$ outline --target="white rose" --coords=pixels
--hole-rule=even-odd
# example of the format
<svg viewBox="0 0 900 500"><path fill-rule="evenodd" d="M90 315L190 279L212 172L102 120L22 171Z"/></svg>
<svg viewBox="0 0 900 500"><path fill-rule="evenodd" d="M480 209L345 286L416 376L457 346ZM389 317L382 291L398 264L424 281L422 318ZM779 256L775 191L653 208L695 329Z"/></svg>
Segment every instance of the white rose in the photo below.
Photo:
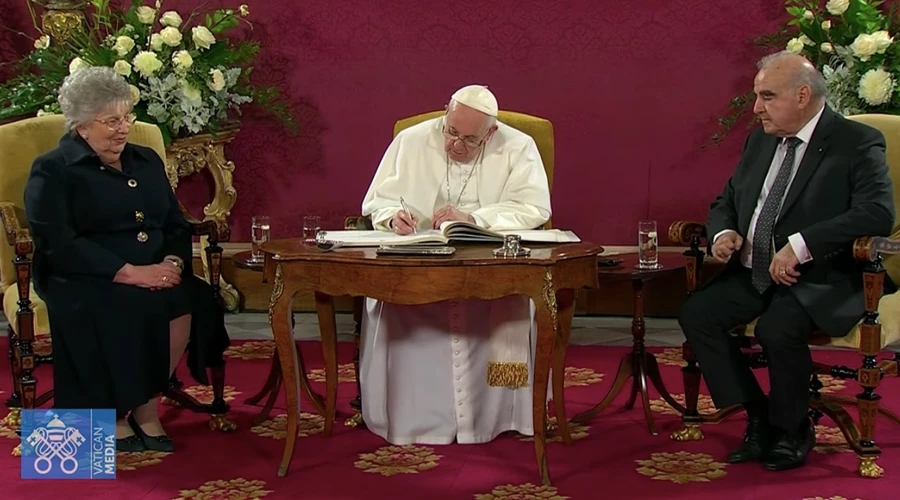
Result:
<svg viewBox="0 0 900 500"><path fill-rule="evenodd" d="M146 6L138 7L136 12L139 21L143 24L153 24L156 14L156 9Z"/></svg>
<svg viewBox="0 0 900 500"><path fill-rule="evenodd" d="M185 50L180 50L173 54L172 58L176 71L183 73L187 71L193 64L193 60L189 52Z"/></svg>
<svg viewBox="0 0 900 500"><path fill-rule="evenodd" d="M824 31L828 31L830 30L832 26L832 22L830 20L826 20L821 23L821 27Z"/></svg>
<svg viewBox="0 0 900 500"><path fill-rule="evenodd" d="M832 53L834 52L834 48L832 44L830 43L826 42L821 44L820 49L822 52L827 53Z"/></svg>
<svg viewBox="0 0 900 500"><path fill-rule="evenodd" d="M239 7L239 13L241 17L246 17L250 15L249 7L245 4L241 4Z"/></svg>
<svg viewBox="0 0 900 500"><path fill-rule="evenodd" d="M129 86L131 93L133 104L136 104L139 100L140 102L141 95L140 90L134 85L129 85Z"/></svg>
<svg viewBox="0 0 900 500"><path fill-rule="evenodd" d="M150 46L152 50L156 51L160 51L162 48L164 43L162 38L159 33L155 33L151 35L150 42Z"/></svg>
<svg viewBox="0 0 900 500"><path fill-rule="evenodd" d="M181 88L185 98L196 103L200 102L202 96L200 90L195 87L184 79L181 83Z"/></svg>
<svg viewBox="0 0 900 500"><path fill-rule="evenodd" d="M816 44L810 39L810 38L805 35L800 35L799 39L804 45L808 45L811 46Z"/></svg>
<svg viewBox="0 0 900 500"><path fill-rule="evenodd" d="M80 58L81 57L76 57L69 63L69 70L70 74L74 73L78 70L91 66Z"/></svg>
<svg viewBox="0 0 900 500"><path fill-rule="evenodd" d="M868 61L872 55L876 53L878 49L878 44L872 35L866 34L859 34L850 47L852 52L857 57L862 61Z"/></svg>
<svg viewBox="0 0 900 500"><path fill-rule="evenodd" d="M177 12L173 11L166 11L160 19L160 23L164 26L173 27L179 27L183 21L181 17Z"/></svg>
<svg viewBox="0 0 900 500"><path fill-rule="evenodd" d="M893 93L894 83L892 75L883 69L879 68L870 70L863 75L860 80L858 93L859 97L871 105L876 106L884 104L889 102Z"/></svg>
<svg viewBox="0 0 900 500"><path fill-rule="evenodd" d="M875 32L871 35L877 47L877 53L884 54L887 49L893 41L892 37L889 35L888 31L883 30Z"/></svg>
<svg viewBox="0 0 900 500"><path fill-rule="evenodd" d="M211 79L207 83L208 88L215 92L218 92L225 88L225 78L222 72L218 69L214 69L210 71Z"/></svg>
<svg viewBox="0 0 900 500"><path fill-rule="evenodd" d="M118 36L116 40L115 44L113 48L120 56L124 56L134 48L135 44L134 40L132 38L125 36Z"/></svg>
<svg viewBox="0 0 900 500"><path fill-rule="evenodd" d="M786 44L786 49L794 53L798 54L802 52L804 47L804 43L798 38L793 38Z"/></svg>
<svg viewBox="0 0 900 500"><path fill-rule="evenodd" d="M180 31L176 28L172 27L168 27L161 30L160 35L161 39L165 44L173 47L177 46L181 43L182 39L182 35Z"/></svg>
<svg viewBox="0 0 900 500"><path fill-rule="evenodd" d="M847 10L849 6L850 0L829 0L826 4L826 8L828 12L836 16L840 16Z"/></svg>
<svg viewBox="0 0 900 500"><path fill-rule="evenodd" d="M814 16L813 12L809 10L805 10L804 13L804 18L807 20L813 20L815 16Z"/></svg>
<svg viewBox="0 0 900 500"><path fill-rule="evenodd" d="M135 57L132 62L134 67L145 77L149 77L163 66L155 53L148 51L140 51Z"/></svg>
<svg viewBox="0 0 900 500"><path fill-rule="evenodd" d="M216 42L215 36L210 31L210 30L203 26L198 26L193 28L192 29L192 37L195 45L200 49L207 49Z"/></svg>
<svg viewBox="0 0 900 500"><path fill-rule="evenodd" d="M114 71L118 74L126 77L131 75L132 70L132 66L127 61L121 60L117 60L113 66Z"/></svg>
<svg viewBox="0 0 900 500"><path fill-rule="evenodd" d="M35 40L34 44L34 48L39 50L48 48L50 45L50 37L47 35L42 35L41 37Z"/></svg>

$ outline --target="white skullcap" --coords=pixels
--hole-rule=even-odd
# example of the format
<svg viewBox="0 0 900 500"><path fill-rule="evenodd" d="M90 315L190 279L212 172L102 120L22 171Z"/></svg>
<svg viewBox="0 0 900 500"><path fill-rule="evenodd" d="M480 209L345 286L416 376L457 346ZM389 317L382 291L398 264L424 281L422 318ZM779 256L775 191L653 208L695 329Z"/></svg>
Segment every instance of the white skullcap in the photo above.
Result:
<svg viewBox="0 0 900 500"><path fill-rule="evenodd" d="M498 117L498 103L493 93L486 86L478 85L470 85L457 90L452 96L452 100L493 117Z"/></svg>

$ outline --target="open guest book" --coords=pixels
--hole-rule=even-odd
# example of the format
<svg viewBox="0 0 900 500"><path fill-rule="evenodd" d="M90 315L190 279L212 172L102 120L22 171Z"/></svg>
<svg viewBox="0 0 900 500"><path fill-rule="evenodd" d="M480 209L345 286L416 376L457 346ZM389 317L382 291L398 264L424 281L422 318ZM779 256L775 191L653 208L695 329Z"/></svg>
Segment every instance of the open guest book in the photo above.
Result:
<svg viewBox="0 0 900 500"><path fill-rule="evenodd" d="M467 222L446 222L441 225L439 230L419 230L417 234L401 235L392 232L373 230L355 230L325 231L325 239L338 242L345 247L368 247L414 245L447 245L452 242L469 243L502 243L505 235L515 234L520 236L522 242L557 244L581 242L579 238L571 231L562 231L557 229L545 230L510 230L492 231Z"/></svg>

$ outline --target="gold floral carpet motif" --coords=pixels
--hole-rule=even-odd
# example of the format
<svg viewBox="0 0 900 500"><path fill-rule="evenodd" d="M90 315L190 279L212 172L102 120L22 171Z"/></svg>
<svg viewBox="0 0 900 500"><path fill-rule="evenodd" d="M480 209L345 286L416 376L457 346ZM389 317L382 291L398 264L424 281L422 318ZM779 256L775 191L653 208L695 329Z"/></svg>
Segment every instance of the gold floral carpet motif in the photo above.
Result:
<svg viewBox="0 0 900 500"><path fill-rule="evenodd" d="M717 424L703 426L705 440L684 442L672 440L668 435L682 427L679 416L651 389L651 413L659 435L649 434L640 401L630 410L623 408L628 399L626 390L608 408L584 424L569 423L573 444L561 444L551 401L548 405L547 459L552 485L542 485L535 458L535 439L508 431L482 444L391 444L364 427L343 425L354 413L350 405L358 389L352 378L353 344L339 343L338 360L345 383L338 384L337 413L332 436L324 437L324 419L302 394L293 460L284 478L277 475L284 450L287 424L283 387L267 420L254 424L265 402L249 406L243 401L259 392L270 371L270 343L233 341L228 358L225 393L237 430L229 433L210 430L208 415L195 414L176 406L161 406L161 422L176 445L174 452L117 453L117 478L113 481L28 481L20 479L21 461L10 453L21 440L0 409L0 489L2 498L114 498L152 500L200 499L207 500L291 499L316 500L384 499L547 500L661 499L710 500L764 499L891 500L897 497L896 476L900 471L900 427L879 416L875 438L883 452L877 462L886 472L880 480L863 479L856 473L858 462L835 425L826 416L817 427L817 447L803 468L779 473L767 472L758 463L726 465L725 454L740 444L745 424L743 413ZM598 346L570 346L566 358L566 415L570 418L594 406L609 390L625 348ZM322 352L320 342L299 342L315 392L324 393ZM900 380L887 376L877 389L883 406L900 412ZM683 402L683 388L679 364L660 363L661 376L677 402ZM815 351L815 360L836 365L859 366L856 352ZM210 387L197 384L183 365L178 372L191 394L205 402L212 396ZM853 397L859 390L855 382L821 377L827 391ZM52 388L52 365L35 369L39 393ZM698 406L702 413L713 412L713 404L703 387ZM3 398L11 394L8 375L0 380ZM11 373L6 356L0 358L0 375ZM763 387L768 388L766 370L755 371ZM427 425L415 431L428 436ZM440 442L443 435L421 441Z"/></svg>
<svg viewBox="0 0 900 500"><path fill-rule="evenodd" d="M343 383L356 382L356 375L354 363L338 364L338 382ZM326 381L324 369L314 369L309 371L308 377L311 381L322 382Z"/></svg>
<svg viewBox="0 0 900 500"><path fill-rule="evenodd" d="M508 484L496 487L490 493L484 494L475 494L475 500L529 500L533 499L538 500L568 500L570 497L559 495L557 488L550 486L536 486L530 483L525 484L517 485Z"/></svg>
<svg viewBox="0 0 900 500"><path fill-rule="evenodd" d="M602 382L604 374L595 372L593 369L572 367L567 366L565 369L564 388L579 386L580 387L592 385Z"/></svg>
<svg viewBox="0 0 900 500"><path fill-rule="evenodd" d="M379 448L373 453L361 453L358 461L354 464L356 468L367 472L380 474L384 476L393 476L399 474L414 474L436 468L441 457L435 454L433 448L422 446L408 445L406 446L387 446Z"/></svg>

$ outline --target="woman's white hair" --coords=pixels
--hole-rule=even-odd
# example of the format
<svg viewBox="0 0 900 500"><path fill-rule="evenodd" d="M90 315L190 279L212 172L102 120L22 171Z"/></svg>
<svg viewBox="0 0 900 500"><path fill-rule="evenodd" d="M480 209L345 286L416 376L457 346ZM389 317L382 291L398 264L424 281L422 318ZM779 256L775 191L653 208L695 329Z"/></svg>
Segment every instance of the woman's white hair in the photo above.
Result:
<svg viewBox="0 0 900 500"><path fill-rule="evenodd" d="M100 114L125 103L130 108L133 104L130 87L126 80L109 67L103 66L91 66L77 70L65 78L59 90L58 97L58 102L65 118L67 132L74 135L76 127L88 124Z"/></svg>

